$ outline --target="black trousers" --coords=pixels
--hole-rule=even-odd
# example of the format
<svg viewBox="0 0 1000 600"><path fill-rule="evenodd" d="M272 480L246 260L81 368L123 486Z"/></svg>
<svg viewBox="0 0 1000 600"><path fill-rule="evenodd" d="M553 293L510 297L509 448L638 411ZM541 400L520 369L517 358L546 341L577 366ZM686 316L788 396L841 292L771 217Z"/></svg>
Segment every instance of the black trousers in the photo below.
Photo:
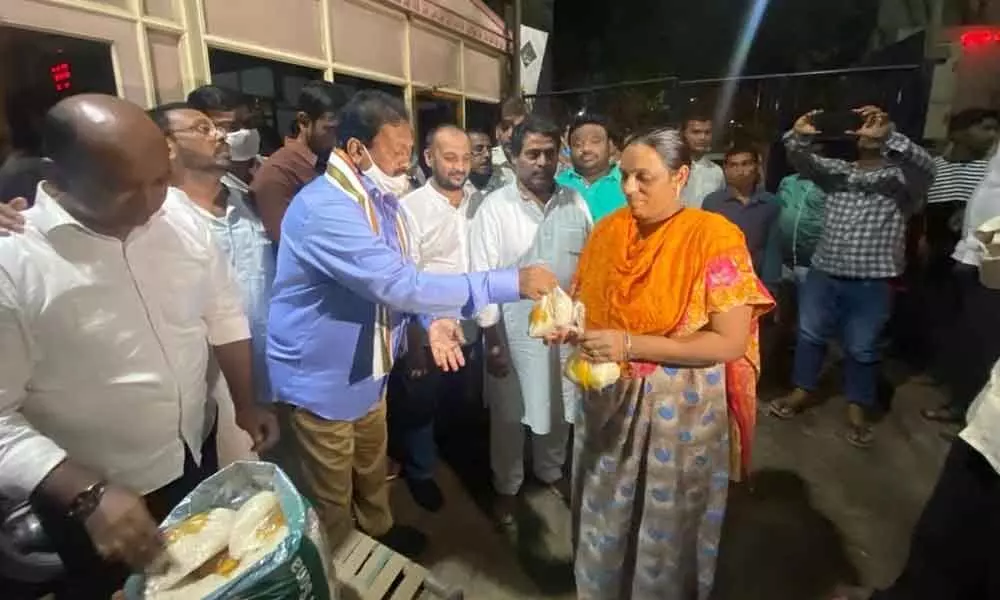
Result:
<svg viewBox="0 0 1000 600"><path fill-rule="evenodd" d="M1000 598L1000 553L997 549L997 541L1000 537L1000 476L983 456L961 439L957 439L951 449L937 484L913 532L909 557L901 575L890 588L875 593L870 600L990 600Z"/></svg>
<svg viewBox="0 0 1000 600"><path fill-rule="evenodd" d="M482 354L476 344L469 344L463 350L467 366L454 373L443 373L431 363L430 372L418 379L410 379L404 360L398 361L390 376L388 395L388 427L390 456L399 462L404 476L411 479L431 479L438 461L436 437L445 437L457 428L466 428L478 411L476 406L481 397L481 378L476 377L481 371L478 354Z"/></svg>
<svg viewBox="0 0 1000 600"><path fill-rule="evenodd" d="M56 594L57 600L109 600L114 593L122 588L130 572L126 565L104 561L96 551L85 528L77 521L66 517L64 508L55 507L40 498L32 498L33 509L39 517L47 536L63 561L66 571L65 581ZM163 487L148 494L144 498L151 515L158 523L203 480L218 470L218 458L214 428L203 445L201 465L196 464L190 451L186 449L184 471L181 477Z"/></svg>
<svg viewBox="0 0 1000 600"><path fill-rule="evenodd" d="M955 323L947 332L945 342L940 349L941 353L939 361L942 380L949 392L951 411L957 416L962 416L988 380L994 363L1000 358L1000 291L983 287L979 282L977 269L961 265L955 271L955 278L960 291L959 313Z"/></svg>

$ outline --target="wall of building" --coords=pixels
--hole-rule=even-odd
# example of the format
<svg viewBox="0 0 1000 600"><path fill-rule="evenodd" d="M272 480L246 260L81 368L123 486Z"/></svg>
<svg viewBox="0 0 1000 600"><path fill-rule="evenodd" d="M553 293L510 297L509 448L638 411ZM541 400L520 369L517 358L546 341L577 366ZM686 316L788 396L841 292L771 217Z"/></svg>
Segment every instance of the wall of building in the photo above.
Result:
<svg viewBox="0 0 1000 600"><path fill-rule="evenodd" d="M477 0L228 0L0 0L0 25L97 40L109 44L119 95L144 106L182 99L188 90L211 81L209 47L316 69L332 80L340 73L401 86L411 102L415 91L430 90L464 101L499 102L504 92L507 42L503 22Z"/></svg>

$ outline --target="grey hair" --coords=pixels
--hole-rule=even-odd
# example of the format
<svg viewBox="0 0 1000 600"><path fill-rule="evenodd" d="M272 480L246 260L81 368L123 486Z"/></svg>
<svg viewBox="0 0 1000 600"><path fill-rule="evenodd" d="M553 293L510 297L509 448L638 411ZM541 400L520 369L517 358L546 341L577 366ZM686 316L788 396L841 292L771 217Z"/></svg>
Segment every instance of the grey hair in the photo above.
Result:
<svg viewBox="0 0 1000 600"><path fill-rule="evenodd" d="M665 166L671 171L676 171L682 166L690 166L692 161L690 150L684 141L681 132L674 128L662 128L650 132L634 136L628 141L628 145L639 144L649 147L656 151Z"/></svg>

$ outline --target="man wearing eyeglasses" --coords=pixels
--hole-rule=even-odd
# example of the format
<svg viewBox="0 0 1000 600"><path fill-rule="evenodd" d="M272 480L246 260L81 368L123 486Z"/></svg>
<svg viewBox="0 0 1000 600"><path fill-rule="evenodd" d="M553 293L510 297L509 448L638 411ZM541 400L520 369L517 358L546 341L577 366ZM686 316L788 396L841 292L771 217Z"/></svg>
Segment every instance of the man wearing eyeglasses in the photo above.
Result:
<svg viewBox="0 0 1000 600"><path fill-rule="evenodd" d="M519 97L511 97L506 100L501 107L501 119L496 128L496 137L497 145L492 150L491 157L494 170L500 172L506 184L513 183L517 180L512 163L512 159L510 151L511 138L515 127L521 124L527 118L528 110L523 100Z"/></svg>
<svg viewBox="0 0 1000 600"><path fill-rule="evenodd" d="M248 204L246 192L227 177L231 166L231 151L226 139L227 132L205 114L184 103L162 105L149 113L165 135L170 152L173 186L167 194L179 196L211 231L215 242L223 256L227 258L242 296L250 327L255 389L254 397L258 405L258 414L265 423L263 444L255 444L237 425L237 418L245 421L246 415L235 415L228 389L214 363L209 365L209 390L219 407L218 441L220 461L223 465L233 460L253 458L251 448L271 445L277 438L277 421L266 407L272 400L266 357L267 314L275 272L274 251L261 220Z"/></svg>
<svg viewBox="0 0 1000 600"><path fill-rule="evenodd" d="M473 217L481 204L484 198L492 192L502 187L507 183L500 169L495 169L491 159L492 138L484 131L471 129L467 132L470 142L472 153L469 176L465 184L470 192L469 219Z"/></svg>

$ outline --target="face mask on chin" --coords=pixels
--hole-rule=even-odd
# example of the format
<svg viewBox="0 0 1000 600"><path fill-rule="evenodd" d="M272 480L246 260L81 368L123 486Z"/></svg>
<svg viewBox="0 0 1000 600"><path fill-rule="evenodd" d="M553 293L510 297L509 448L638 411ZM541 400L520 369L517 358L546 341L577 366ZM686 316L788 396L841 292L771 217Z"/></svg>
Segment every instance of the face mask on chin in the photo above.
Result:
<svg viewBox="0 0 1000 600"><path fill-rule="evenodd" d="M371 179L380 190L385 193L391 194L398 199L402 197L409 189L409 179L405 173L394 177L387 174L377 165L365 147L365 152L371 164L369 168L363 171L364 175Z"/></svg>
<svg viewBox="0 0 1000 600"><path fill-rule="evenodd" d="M259 154L260 150L261 140L259 132L255 129L240 129L226 134L226 141L230 147L231 155L231 160L238 162L248 161L253 159Z"/></svg>

